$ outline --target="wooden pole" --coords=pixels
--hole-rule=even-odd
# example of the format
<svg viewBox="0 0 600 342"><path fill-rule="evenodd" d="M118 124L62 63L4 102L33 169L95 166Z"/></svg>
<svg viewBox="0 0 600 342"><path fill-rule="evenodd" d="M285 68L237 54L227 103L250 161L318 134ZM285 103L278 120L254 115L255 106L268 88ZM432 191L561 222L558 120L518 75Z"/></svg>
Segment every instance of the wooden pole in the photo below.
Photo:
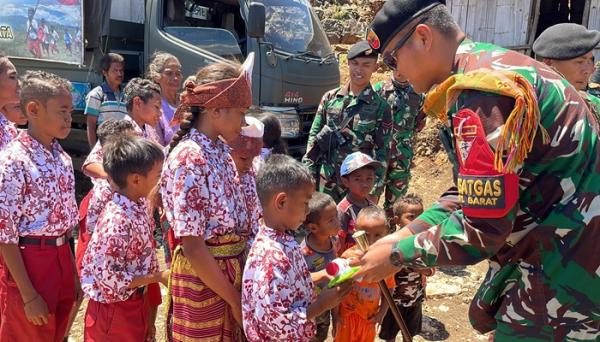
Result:
<svg viewBox="0 0 600 342"><path fill-rule="evenodd" d="M412 337L404 320L395 303L391 293L385 281L386 280L380 280L378 284L383 295L394 317L396 322L400 328L402 335L404 341L412 342ZM356 240L357 244L361 250L366 253L369 247L369 243L367 239L366 235L364 231L358 231L352 235L355 240Z"/></svg>

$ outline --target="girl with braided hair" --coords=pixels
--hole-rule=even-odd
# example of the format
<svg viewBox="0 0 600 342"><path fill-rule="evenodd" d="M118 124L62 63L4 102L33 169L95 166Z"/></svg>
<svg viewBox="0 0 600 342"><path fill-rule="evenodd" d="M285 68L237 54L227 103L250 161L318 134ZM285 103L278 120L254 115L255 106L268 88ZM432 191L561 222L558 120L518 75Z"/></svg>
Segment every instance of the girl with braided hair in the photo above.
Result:
<svg viewBox="0 0 600 342"><path fill-rule="evenodd" d="M173 253L169 283L169 311L167 321L167 334L170 341L194 340L211 341L243 341L240 294L242 273L247 238L251 233L250 218L247 212L238 174L228 146L221 139L232 141L239 136L244 122L244 115L251 104L250 69L254 59L252 53L243 67L229 63L219 63L202 68L196 76L196 82L187 83L171 125L179 124L180 128L171 141L169 154L163 168L160 186L162 201L168 223L179 242Z"/></svg>

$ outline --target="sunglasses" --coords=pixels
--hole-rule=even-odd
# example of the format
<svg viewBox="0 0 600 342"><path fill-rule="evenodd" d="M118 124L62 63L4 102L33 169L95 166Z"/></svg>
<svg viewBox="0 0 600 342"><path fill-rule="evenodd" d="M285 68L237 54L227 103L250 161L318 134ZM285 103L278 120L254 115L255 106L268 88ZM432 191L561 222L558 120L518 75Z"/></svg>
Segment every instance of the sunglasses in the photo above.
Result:
<svg viewBox="0 0 600 342"><path fill-rule="evenodd" d="M397 61L395 57L396 52L407 42L416 30L417 26L421 24L426 21L429 17L422 17L397 43L391 51L383 54L383 63L388 67L393 70L395 70L397 66Z"/></svg>

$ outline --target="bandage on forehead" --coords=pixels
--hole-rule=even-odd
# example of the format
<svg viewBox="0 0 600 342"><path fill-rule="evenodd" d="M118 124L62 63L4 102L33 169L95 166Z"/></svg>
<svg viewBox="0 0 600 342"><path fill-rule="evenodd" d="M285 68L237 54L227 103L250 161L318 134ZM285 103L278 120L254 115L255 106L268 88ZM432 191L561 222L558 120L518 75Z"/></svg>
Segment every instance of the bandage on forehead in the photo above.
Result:
<svg viewBox="0 0 600 342"><path fill-rule="evenodd" d="M193 81L189 81L185 84L185 88L180 97L180 103L170 124L173 126L180 124L183 118L185 113L190 111L191 107L210 108L244 108L252 106L252 93L251 88L252 68L254 61L254 54L250 53L248 57L242 66L240 75L234 79L227 79L200 85L196 85Z"/></svg>

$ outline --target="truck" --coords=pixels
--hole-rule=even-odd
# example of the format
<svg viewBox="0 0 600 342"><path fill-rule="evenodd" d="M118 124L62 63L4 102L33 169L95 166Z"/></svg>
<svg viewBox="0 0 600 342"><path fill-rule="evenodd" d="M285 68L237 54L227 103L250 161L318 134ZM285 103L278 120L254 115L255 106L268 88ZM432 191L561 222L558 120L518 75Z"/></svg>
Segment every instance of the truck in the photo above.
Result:
<svg viewBox="0 0 600 342"><path fill-rule="evenodd" d="M76 83L88 85L88 89L101 84L102 78L95 65L104 53L113 52L123 55L125 59L125 79L143 75L149 58L156 50L165 51L177 56L182 65L184 78L206 65L225 60L242 60L252 51L255 55L252 84L253 102L250 113L272 112L278 117L282 127L282 135L288 144L291 155L299 156L304 153L308 132L321 97L327 90L337 87L340 79L339 64L320 22L308 0L211 0L120 0L116 1L76 0L53 0L77 5L83 3L82 63L71 64L34 58L10 58L21 74L26 70L41 69L58 74ZM76 163L89 152L85 129L85 118L80 108L73 113L72 133L62 143L66 150L72 154ZM40 13L46 1L38 1L34 12Z"/></svg>

